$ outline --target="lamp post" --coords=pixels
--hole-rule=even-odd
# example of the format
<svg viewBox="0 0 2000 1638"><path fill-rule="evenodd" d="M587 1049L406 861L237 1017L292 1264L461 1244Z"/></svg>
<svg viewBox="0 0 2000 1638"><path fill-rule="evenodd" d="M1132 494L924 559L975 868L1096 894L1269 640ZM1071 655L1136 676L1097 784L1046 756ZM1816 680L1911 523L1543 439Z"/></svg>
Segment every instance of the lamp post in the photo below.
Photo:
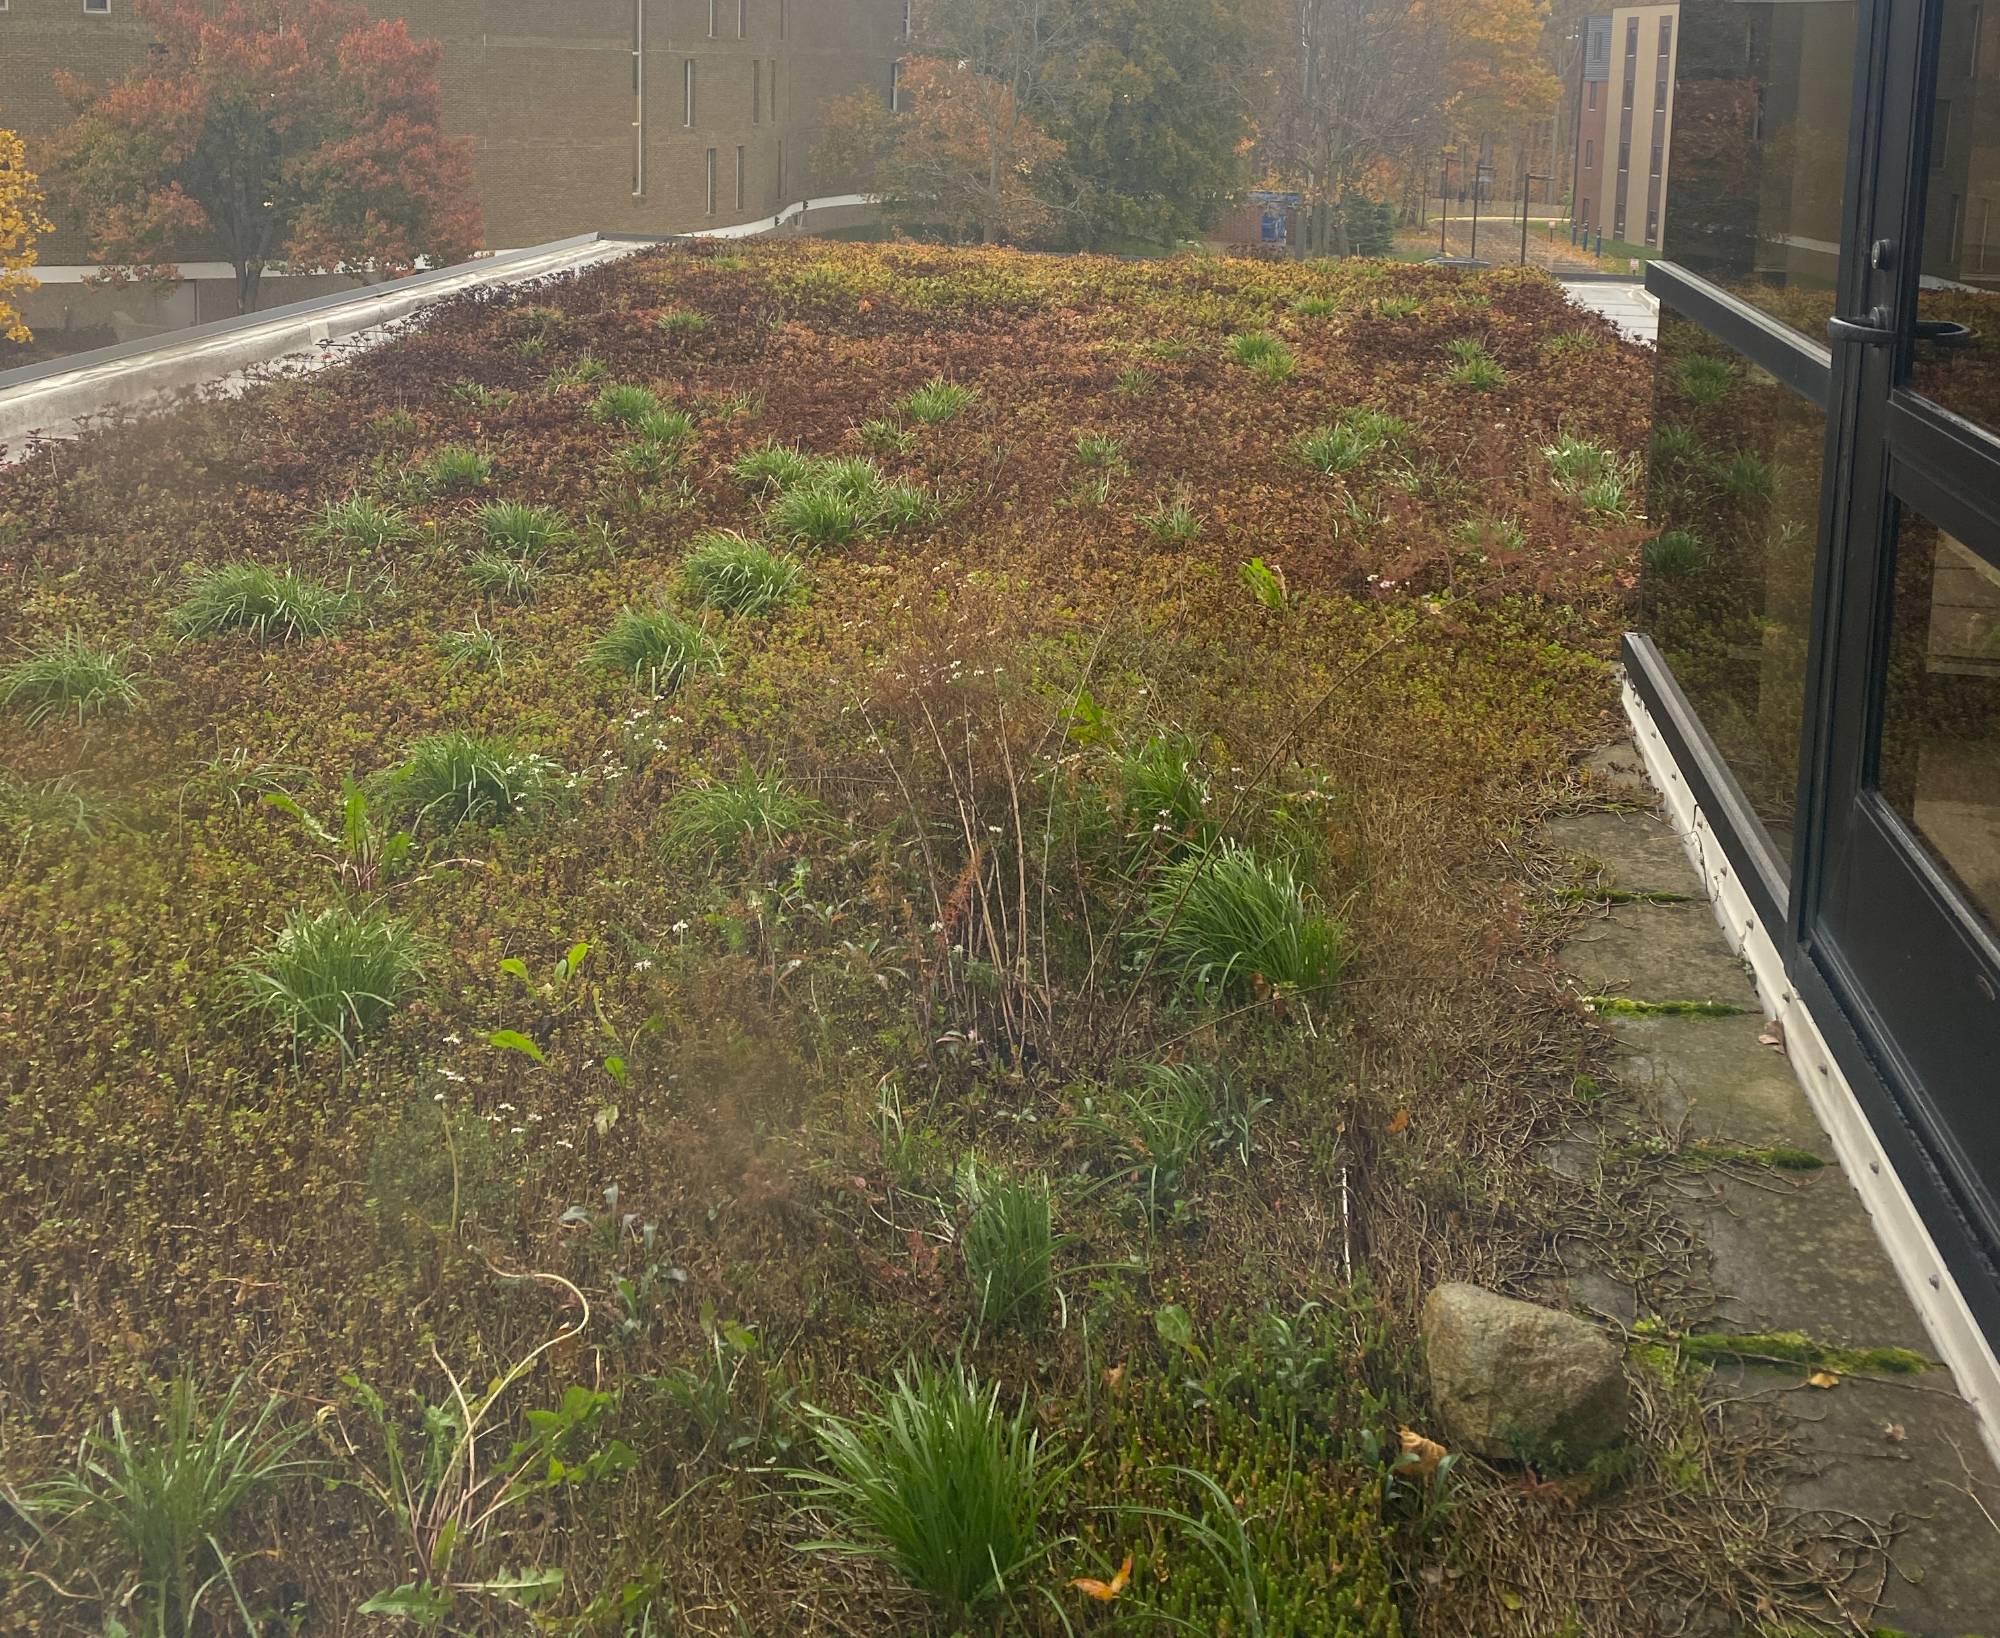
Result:
<svg viewBox="0 0 2000 1638"><path fill-rule="evenodd" d="M1441 148L1440 195L1440 258L1447 254L1447 246L1449 161L1452 149L1447 145Z"/></svg>
<svg viewBox="0 0 2000 1638"><path fill-rule="evenodd" d="M1521 206L1521 240L1520 263L1525 266L1528 234L1528 197L1531 185L1534 181L1553 182L1552 175L1524 170L1523 176Z"/></svg>

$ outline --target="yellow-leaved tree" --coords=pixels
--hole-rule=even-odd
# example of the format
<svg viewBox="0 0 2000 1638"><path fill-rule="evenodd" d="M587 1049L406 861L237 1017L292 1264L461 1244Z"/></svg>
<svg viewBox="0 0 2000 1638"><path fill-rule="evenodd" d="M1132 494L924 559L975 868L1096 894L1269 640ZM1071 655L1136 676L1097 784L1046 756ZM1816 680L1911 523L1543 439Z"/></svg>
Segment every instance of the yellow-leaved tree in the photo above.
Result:
<svg viewBox="0 0 2000 1638"><path fill-rule="evenodd" d="M36 175L27 168L24 144L16 133L0 128L0 337L24 344L32 338L11 296L39 287L30 270L37 262L39 238L53 229L44 215L45 197Z"/></svg>

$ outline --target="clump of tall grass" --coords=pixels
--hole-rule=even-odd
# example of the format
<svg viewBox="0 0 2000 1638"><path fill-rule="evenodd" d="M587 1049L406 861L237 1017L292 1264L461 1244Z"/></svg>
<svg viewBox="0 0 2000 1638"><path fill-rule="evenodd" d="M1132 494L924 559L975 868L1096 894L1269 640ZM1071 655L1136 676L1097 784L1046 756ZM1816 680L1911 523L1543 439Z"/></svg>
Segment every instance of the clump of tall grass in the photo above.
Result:
<svg viewBox="0 0 2000 1638"><path fill-rule="evenodd" d="M712 531L697 538L681 565L681 588L690 601L734 615L758 615L792 602L801 594L803 569L795 559L773 552L758 542L731 531Z"/></svg>
<svg viewBox="0 0 2000 1638"><path fill-rule="evenodd" d="M674 309L660 312L655 321L656 327L664 333L690 335L706 331L710 326L710 320L703 314L691 310Z"/></svg>
<svg viewBox="0 0 2000 1638"><path fill-rule="evenodd" d="M229 629L248 629L261 641L275 634L284 638L321 636L335 628L351 607L350 596L287 571L251 563L234 563L195 573L189 580L183 601L172 618L176 629L187 638L207 636Z"/></svg>
<svg viewBox="0 0 2000 1638"><path fill-rule="evenodd" d="M739 458L731 469L735 477L748 488L784 492L806 483L811 477L815 468L814 458L790 446L768 444Z"/></svg>
<svg viewBox="0 0 2000 1638"><path fill-rule="evenodd" d="M665 407L657 395L650 388L635 384L614 384L603 387L589 410L593 420L617 424L636 429L645 418L662 413Z"/></svg>
<svg viewBox="0 0 2000 1638"><path fill-rule="evenodd" d="M603 380L608 373L608 368L603 361L590 354L583 354L568 363L552 369L545 380L548 393L555 394L573 387L593 385Z"/></svg>
<svg viewBox="0 0 2000 1638"><path fill-rule="evenodd" d="M1296 359L1288 345L1281 337L1269 332L1251 332L1233 336L1229 345L1229 354L1233 361L1256 372L1272 385L1278 385L1295 373Z"/></svg>
<svg viewBox="0 0 2000 1638"><path fill-rule="evenodd" d="M898 422L886 419L871 419L863 422L857 430L862 446L875 454L890 455L907 454L913 446L914 439L911 433Z"/></svg>
<svg viewBox="0 0 2000 1638"><path fill-rule="evenodd" d="M1739 504L1748 506L1770 502L1775 493L1776 481L1771 465L1751 450L1737 450L1720 470L1719 478L1724 491Z"/></svg>
<svg viewBox="0 0 2000 1638"><path fill-rule="evenodd" d="M1736 369L1730 361L1713 355L1693 354L1678 359L1667 366L1665 373L1670 383L1691 402L1700 407L1711 407L1726 398L1734 389L1737 380Z"/></svg>
<svg viewBox="0 0 2000 1638"><path fill-rule="evenodd" d="M327 1041L336 1042L345 1058L353 1059L363 1038L383 1025L421 976L421 961L409 924L377 913L338 906L317 913L293 912L273 942L236 969L252 1006L289 1036L296 1050Z"/></svg>
<svg viewBox="0 0 2000 1638"><path fill-rule="evenodd" d="M1292 311L1304 318L1320 319L1332 316L1340 310L1342 304L1338 297L1320 295L1310 295L1297 298L1291 303Z"/></svg>
<svg viewBox="0 0 2000 1638"><path fill-rule="evenodd" d="M864 504L836 490L810 487L790 490L781 495L769 514L772 528L786 539L808 542L816 547L838 547L859 540L866 530L868 514Z"/></svg>
<svg viewBox="0 0 2000 1638"><path fill-rule="evenodd" d="M1028 1398L1010 1415L1000 1407L998 1385L986 1388L961 1364L945 1369L918 1365L875 1394L873 1404L850 1416L807 1407L813 1434L828 1471L797 1471L803 1505L828 1531L807 1549L886 1563L937 1603L952 1622L963 1624L980 1608L1007 1596L1047 1551L1039 1536L1042 1518L1056 1506L1075 1466L1044 1445Z"/></svg>
<svg viewBox="0 0 2000 1638"><path fill-rule="evenodd" d="M436 646L448 663L448 669L455 671L464 668L484 669L504 674L504 646L501 637L476 620L471 628L444 632L437 637Z"/></svg>
<svg viewBox="0 0 2000 1638"><path fill-rule="evenodd" d="M550 759L520 750L506 741L484 738L463 731L451 730L425 736L412 743L407 759L394 773L391 787L398 805L446 827L467 823L499 823L545 801L561 769Z"/></svg>
<svg viewBox="0 0 2000 1638"><path fill-rule="evenodd" d="M1078 437L1074 446L1078 462L1086 468L1097 469L1110 469L1121 465L1124 455L1124 447L1122 441L1107 435L1082 434Z"/></svg>
<svg viewBox="0 0 2000 1638"><path fill-rule="evenodd" d="M937 377L903 398L900 408L908 418L925 425L939 425L954 419L968 407L977 396L977 390L941 377Z"/></svg>
<svg viewBox="0 0 2000 1638"><path fill-rule="evenodd" d="M961 1252L977 1301L981 1323L1036 1328L1046 1319L1054 1287L1054 1255L1057 1247L1050 1187L1046 1180L1009 1179L984 1180L974 1192L970 1213L961 1236Z"/></svg>
<svg viewBox="0 0 2000 1638"><path fill-rule="evenodd" d="M545 571L539 563L502 552L483 551L474 554L465 561L465 573L474 586L486 596L496 599L517 602L527 602L545 577Z"/></svg>
<svg viewBox="0 0 2000 1638"><path fill-rule="evenodd" d="M1446 343L1446 352L1455 360L1445 377L1452 384L1480 391L1492 390L1504 384L1508 373L1490 353L1483 342L1475 338L1460 337Z"/></svg>
<svg viewBox="0 0 2000 1638"><path fill-rule="evenodd" d="M1178 975L1182 983L1203 994L1238 995L1250 992L1259 980L1278 991L1307 991L1337 979L1350 951L1344 924L1320 911L1289 865L1263 858L1246 845L1230 840L1207 852L1177 860L1159 873L1149 894L1144 924L1132 936L1147 950L1147 959Z"/></svg>
<svg viewBox="0 0 2000 1638"><path fill-rule="evenodd" d="M1606 446L1567 433L1559 435L1555 442L1543 448L1542 453L1553 481L1558 488L1573 492L1619 470L1617 453Z"/></svg>
<svg viewBox="0 0 2000 1638"><path fill-rule="evenodd" d="M822 824L825 815L821 805L798 789L780 771L761 772L745 762L731 780L711 782L679 792L668 805L664 837L671 848L704 851L711 859L732 849L748 860Z"/></svg>
<svg viewBox="0 0 2000 1638"><path fill-rule="evenodd" d="M1676 529L1663 532L1642 546L1642 564L1648 572L1663 578L1680 578L1699 572L1709 562L1709 550L1700 537L1688 530Z"/></svg>
<svg viewBox="0 0 2000 1638"><path fill-rule="evenodd" d="M1087 1113L1080 1123L1117 1141L1128 1166L1141 1185L1148 1213L1156 1218L1168 1216L1186 1195L1192 1173L1204 1152L1215 1145L1222 1130L1215 1074L1205 1067L1191 1064L1154 1064L1146 1067L1137 1086L1126 1090L1107 1114Z"/></svg>
<svg viewBox="0 0 2000 1638"><path fill-rule="evenodd" d="M551 508L514 501L495 501L482 504L472 515L472 525L489 550L520 558L530 558L575 539L575 532L568 519Z"/></svg>
<svg viewBox="0 0 2000 1638"><path fill-rule="evenodd" d="M492 478L492 463L490 457L469 446L456 444L439 447L412 468L412 478L423 492L433 495L484 487Z"/></svg>
<svg viewBox="0 0 2000 1638"><path fill-rule="evenodd" d="M1176 736L1160 736L1122 752L1114 767L1115 789L1125 823L1147 852L1169 854L1189 845L1203 845L1209 838L1212 828L1209 813L1211 789L1192 741Z"/></svg>
<svg viewBox="0 0 2000 1638"><path fill-rule="evenodd" d="M133 1428L114 1410L107 1427L86 1435L72 1467L28 1493L30 1514L47 1514L60 1530L111 1547L123 1562L117 1608L136 1615L141 1632L174 1636L196 1631L203 1605L225 1590L247 1632L259 1627L244 1601L225 1542L238 1511L285 1479L306 1477L322 1464L294 1453L310 1431L310 1424L282 1425L283 1399L274 1393L253 1411L241 1401L250 1376L239 1376L215 1406L204 1413L194 1381L183 1374L157 1395L151 1427ZM106 1630L127 1630L114 1621Z"/></svg>
<svg viewBox="0 0 2000 1638"><path fill-rule="evenodd" d="M339 546L358 550L375 551L416 538L418 529L400 508L360 494L337 501L327 501L320 515L302 533L308 544Z"/></svg>
<svg viewBox="0 0 2000 1638"><path fill-rule="evenodd" d="M635 685L655 695L673 690L695 675L722 670L719 644L701 626L671 607L662 606L649 609L626 608L591 646L590 657L601 668L625 676Z"/></svg>
<svg viewBox="0 0 2000 1638"><path fill-rule="evenodd" d="M125 669L119 653L94 646L74 630L30 646L15 662L0 670L0 698L9 708L23 708L29 725L35 727L52 718L73 715L79 724L90 715L133 704L139 697L138 686Z"/></svg>
<svg viewBox="0 0 2000 1638"><path fill-rule="evenodd" d="M1166 544L1190 544L1199 539L1202 531L1202 519L1185 498L1177 498L1170 502L1161 501L1142 520L1149 532L1157 540Z"/></svg>

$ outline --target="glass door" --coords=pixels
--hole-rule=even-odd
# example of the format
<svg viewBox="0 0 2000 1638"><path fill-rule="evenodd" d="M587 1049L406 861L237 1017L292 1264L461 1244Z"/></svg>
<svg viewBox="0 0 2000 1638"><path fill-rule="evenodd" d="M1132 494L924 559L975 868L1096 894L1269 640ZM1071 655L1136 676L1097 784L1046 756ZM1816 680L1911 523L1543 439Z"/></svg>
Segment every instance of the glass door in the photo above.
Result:
<svg viewBox="0 0 2000 1638"><path fill-rule="evenodd" d="M1980 0L1892 0L1874 9L1869 119L1833 322L1834 410L1846 481L1832 485L1822 695L1831 708L1819 746L1817 855L1795 874L1805 897L1794 918L1801 949L1875 1045L1930 1156L1989 1246L2000 1245L2000 17L1989 26Z"/></svg>

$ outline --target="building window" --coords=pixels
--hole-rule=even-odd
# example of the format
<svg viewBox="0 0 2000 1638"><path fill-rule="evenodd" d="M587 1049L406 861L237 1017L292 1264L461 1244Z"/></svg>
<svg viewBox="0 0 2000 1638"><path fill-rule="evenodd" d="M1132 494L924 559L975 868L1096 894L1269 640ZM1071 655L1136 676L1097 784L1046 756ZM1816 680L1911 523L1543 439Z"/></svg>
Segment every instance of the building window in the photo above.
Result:
<svg viewBox="0 0 2000 1638"><path fill-rule="evenodd" d="M902 67L900 59L891 62L891 78L889 106L892 113L902 113L901 87Z"/></svg>
<svg viewBox="0 0 2000 1638"><path fill-rule="evenodd" d="M781 41L788 37L789 17L789 0L778 0L778 36Z"/></svg>
<svg viewBox="0 0 2000 1638"><path fill-rule="evenodd" d="M1591 200L1586 196L1582 201L1580 221L1582 225L1587 231L1590 225L1590 216Z"/></svg>
<svg viewBox="0 0 2000 1638"><path fill-rule="evenodd" d="M690 57L684 61L684 98L683 121L685 127L692 128L696 120L696 60Z"/></svg>
<svg viewBox="0 0 2000 1638"><path fill-rule="evenodd" d="M903 38L910 38L913 30L913 0L903 0L901 28L901 34Z"/></svg>
<svg viewBox="0 0 2000 1638"><path fill-rule="evenodd" d="M745 208L746 202L747 174L747 152L744 146L738 145L735 150L735 208L740 212Z"/></svg>
<svg viewBox="0 0 2000 1638"><path fill-rule="evenodd" d="M708 37L713 38L718 37L718 15L720 0L708 0L708 25L707 29Z"/></svg>
<svg viewBox="0 0 2000 1638"><path fill-rule="evenodd" d="M779 198L782 203L786 185L786 145L781 137L777 143L776 158L776 187Z"/></svg>
<svg viewBox="0 0 2000 1638"><path fill-rule="evenodd" d="M1594 140L1587 138L1585 142L1584 165L1586 169L1594 168L1595 162Z"/></svg>
<svg viewBox="0 0 2000 1638"><path fill-rule="evenodd" d="M748 0L737 0L736 13L736 38L742 39L747 37L747 6Z"/></svg>
<svg viewBox="0 0 2000 1638"><path fill-rule="evenodd" d="M777 60L772 60L769 65L769 109L771 120L775 123L779 120L779 71L780 65Z"/></svg>
<svg viewBox="0 0 2000 1638"><path fill-rule="evenodd" d="M752 124L761 124L763 109L763 92L762 61L752 59L753 96L752 101Z"/></svg>
<svg viewBox="0 0 2000 1638"><path fill-rule="evenodd" d="M718 150L712 147L706 150L706 214L713 216L717 208Z"/></svg>
<svg viewBox="0 0 2000 1638"><path fill-rule="evenodd" d="M84 0L83 10L86 14L105 15L110 14L111 8L110 0Z"/></svg>
<svg viewBox="0 0 2000 1638"><path fill-rule="evenodd" d="M1598 83L1592 80L1587 87L1587 105L1590 110L1595 110L1598 105Z"/></svg>

